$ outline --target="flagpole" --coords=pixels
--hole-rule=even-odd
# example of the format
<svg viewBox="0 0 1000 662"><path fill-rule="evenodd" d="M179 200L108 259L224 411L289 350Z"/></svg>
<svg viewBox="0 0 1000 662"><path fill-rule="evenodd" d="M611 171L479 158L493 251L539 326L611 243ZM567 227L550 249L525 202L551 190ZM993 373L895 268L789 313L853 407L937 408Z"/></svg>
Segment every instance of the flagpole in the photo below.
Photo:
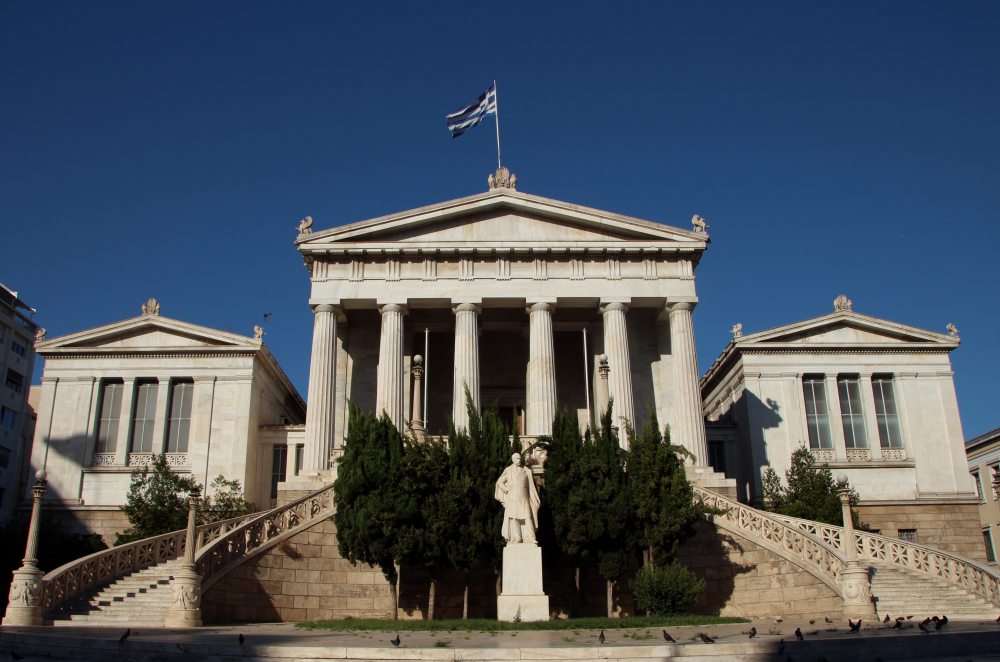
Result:
<svg viewBox="0 0 1000 662"><path fill-rule="evenodd" d="M502 167L501 163L500 148L499 115L499 97L496 84L496 80L494 80L495 100L495 104L496 110L495 117L498 160L498 170Z"/></svg>

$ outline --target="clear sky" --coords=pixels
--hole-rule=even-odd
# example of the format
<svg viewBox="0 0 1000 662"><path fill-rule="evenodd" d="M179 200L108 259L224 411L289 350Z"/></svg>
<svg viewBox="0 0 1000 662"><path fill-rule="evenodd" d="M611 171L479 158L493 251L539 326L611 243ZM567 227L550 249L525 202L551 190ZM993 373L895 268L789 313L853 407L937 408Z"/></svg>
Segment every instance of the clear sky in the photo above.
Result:
<svg viewBox="0 0 1000 662"><path fill-rule="evenodd" d="M166 316L249 335L267 310L266 341L305 397L311 334L307 273L293 244L297 220L310 213L319 229L484 191L496 159L492 120L452 141L443 118L498 80L504 160L519 177L519 190L687 228L693 212L709 220L712 243L697 272L700 304L694 315L702 371L730 340L729 327L739 320L747 333L831 312L833 298L844 291L857 311L937 331L954 321L963 341L952 357L966 438L1000 426L996 381L1000 360L996 272L1000 191L1000 2L574 2L570 3L50 2L5 0L0 6L0 279L32 306L51 337L135 316L146 297L157 296Z"/></svg>

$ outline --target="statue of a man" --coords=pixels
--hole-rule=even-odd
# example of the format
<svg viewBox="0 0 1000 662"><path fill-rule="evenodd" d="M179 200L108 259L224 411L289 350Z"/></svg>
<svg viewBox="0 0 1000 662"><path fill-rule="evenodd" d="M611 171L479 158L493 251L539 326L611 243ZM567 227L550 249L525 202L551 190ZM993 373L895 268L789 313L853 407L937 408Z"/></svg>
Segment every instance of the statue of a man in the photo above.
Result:
<svg viewBox="0 0 1000 662"><path fill-rule="evenodd" d="M538 524L537 515L540 501L531 470L521 464L521 455L515 452L512 456L512 464L506 468L497 481L495 491L495 498L504 505L504 516L501 534L508 543L537 543L535 534Z"/></svg>

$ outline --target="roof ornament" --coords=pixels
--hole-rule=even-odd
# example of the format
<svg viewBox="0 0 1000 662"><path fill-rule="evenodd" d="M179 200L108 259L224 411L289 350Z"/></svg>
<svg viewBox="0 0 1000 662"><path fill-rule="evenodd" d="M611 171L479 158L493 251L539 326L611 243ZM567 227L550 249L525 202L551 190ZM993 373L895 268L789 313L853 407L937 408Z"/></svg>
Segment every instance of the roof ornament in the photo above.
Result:
<svg viewBox="0 0 1000 662"><path fill-rule="evenodd" d="M852 311L853 303L846 295L842 293L834 301L834 306L835 312L848 312Z"/></svg>
<svg viewBox="0 0 1000 662"><path fill-rule="evenodd" d="M693 227L693 231L699 233L706 233L709 226L703 217L695 213L692 217L691 222Z"/></svg>
<svg viewBox="0 0 1000 662"><path fill-rule="evenodd" d="M262 343L263 341L263 337L265 333L264 329L258 325L254 325L253 329L254 333L253 337L257 342Z"/></svg>
<svg viewBox="0 0 1000 662"><path fill-rule="evenodd" d="M946 325L946 329L949 335L953 337L959 337L959 331L957 327L954 323L949 323Z"/></svg>
<svg viewBox="0 0 1000 662"><path fill-rule="evenodd" d="M147 301L146 303L142 304L141 309L143 315L158 316L160 312L160 304L156 299L151 297Z"/></svg>
<svg viewBox="0 0 1000 662"><path fill-rule="evenodd" d="M505 188L516 190L517 176L511 173L509 169L504 166L500 166L495 173L488 176L489 190L495 190Z"/></svg>
<svg viewBox="0 0 1000 662"><path fill-rule="evenodd" d="M43 341L47 334L47 330L43 327L39 327L36 331L35 337L35 341L38 342Z"/></svg>
<svg viewBox="0 0 1000 662"><path fill-rule="evenodd" d="M743 327L742 323L739 322L731 327L731 332L733 335L733 339L737 339L743 336L742 331Z"/></svg>
<svg viewBox="0 0 1000 662"><path fill-rule="evenodd" d="M310 234L312 233L313 220L311 216L307 216L301 219L297 227L299 236Z"/></svg>

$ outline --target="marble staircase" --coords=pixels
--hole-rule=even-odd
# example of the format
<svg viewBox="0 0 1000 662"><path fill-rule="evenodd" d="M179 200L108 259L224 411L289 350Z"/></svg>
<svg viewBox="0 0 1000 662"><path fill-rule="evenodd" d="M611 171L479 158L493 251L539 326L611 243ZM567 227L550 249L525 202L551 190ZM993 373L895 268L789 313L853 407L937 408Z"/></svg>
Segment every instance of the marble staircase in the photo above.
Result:
<svg viewBox="0 0 1000 662"><path fill-rule="evenodd" d="M92 593L82 595L50 616L53 625L108 625L122 623L140 626L162 626L172 598L171 586L174 574L181 567L182 559L174 559L154 565L124 576Z"/></svg>
<svg viewBox="0 0 1000 662"><path fill-rule="evenodd" d="M917 574L898 567L882 563L868 561L868 565L872 566L871 589L879 616L884 618L887 614L891 617L913 615L917 618L943 614L954 620L991 620L996 617L997 608L979 596L953 584L935 578Z"/></svg>

